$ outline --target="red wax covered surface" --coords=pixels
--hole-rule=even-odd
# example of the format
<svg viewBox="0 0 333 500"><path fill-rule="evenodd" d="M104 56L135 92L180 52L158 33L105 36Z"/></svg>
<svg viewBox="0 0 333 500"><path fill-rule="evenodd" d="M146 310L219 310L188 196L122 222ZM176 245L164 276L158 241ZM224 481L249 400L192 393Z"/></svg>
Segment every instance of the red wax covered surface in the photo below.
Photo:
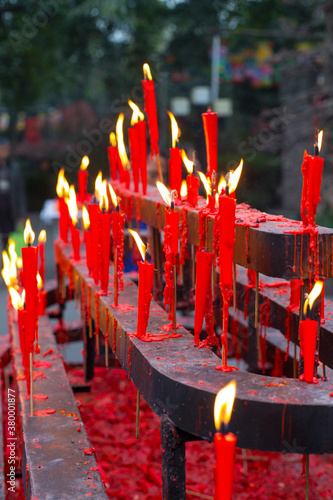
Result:
<svg viewBox="0 0 333 500"><path fill-rule="evenodd" d="M89 230L85 230L84 233L84 237L86 252L86 257L87 267L89 272L89 276L92 277L93 264L92 261L92 248L91 233Z"/></svg>
<svg viewBox="0 0 333 500"><path fill-rule="evenodd" d="M129 137L130 151L130 155L133 178L134 186L134 191L137 192L139 191L139 144L138 140L137 131L135 127L130 127L128 130Z"/></svg>
<svg viewBox="0 0 333 500"><path fill-rule="evenodd" d="M71 223L71 238L73 253L74 260L79 261L80 259L80 230L74 226L75 225Z"/></svg>
<svg viewBox="0 0 333 500"><path fill-rule="evenodd" d="M170 211L166 209L165 212L165 224L166 226L170 226L171 236L172 234L172 239L171 243L173 255L176 256L178 253L178 249L179 227L179 212L173 211L175 210L170 210Z"/></svg>
<svg viewBox="0 0 333 500"><path fill-rule="evenodd" d="M154 154L158 155L159 151L158 144L159 135L158 130L158 126L156 104L155 93L154 80L143 80L142 84L144 92L145 106L145 111L148 117L148 123L150 135L151 149L151 159L153 159Z"/></svg>
<svg viewBox="0 0 333 500"><path fill-rule="evenodd" d="M26 294L26 310L27 314L26 319L26 326L29 345L29 352L33 352L33 344L35 340L35 336L37 329L38 300L37 277L37 261L38 257L37 252L37 247L31 247L22 247L22 255L24 279L24 283Z"/></svg>
<svg viewBox="0 0 333 500"><path fill-rule="evenodd" d="M169 182L170 190L176 190L180 197L180 192L182 180L182 163L181 152L179 148L170 148L169 171Z"/></svg>
<svg viewBox="0 0 333 500"><path fill-rule="evenodd" d="M99 264L98 241L98 215L100 211L98 204L89 204L88 206L90 222L90 227L92 246L92 263L93 277L95 285L97 285L99 281Z"/></svg>
<svg viewBox="0 0 333 500"><path fill-rule="evenodd" d="M235 460L236 444L237 439L231 432L224 436L220 433L215 433L214 439L216 458L215 481L215 487L214 500L231 500L232 498L234 464Z"/></svg>
<svg viewBox="0 0 333 500"><path fill-rule="evenodd" d="M68 240L69 217L69 212L67 204L64 198L60 198L58 199L59 205L59 231L60 239L67 244Z"/></svg>
<svg viewBox="0 0 333 500"><path fill-rule="evenodd" d="M101 292L106 295L108 287L109 279L110 248L111 238L111 214L107 213L99 213L98 227L99 233L99 251L100 273L100 280Z"/></svg>
<svg viewBox="0 0 333 500"><path fill-rule="evenodd" d="M145 195L147 191L147 141L146 122L145 120L135 123L134 127L136 130L138 142L138 159L139 171L141 176L142 190L143 194Z"/></svg>
<svg viewBox="0 0 333 500"><path fill-rule="evenodd" d="M38 243L39 264L39 273L43 283L44 285L45 279L45 244L41 242Z"/></svg>
<svg viewBox="0 0 333 500"><path fill-rule="evenodd" d="M79 199L83 204L86 199L87 193L87 187L88 171L86 170L81 170L81 168L78 172L78 177Z"/></svg>
<svg viewBox="0 0 333 500"><path fill-rule="evenodd" d="M235 215L236 203L235 199L225 196L220 196L219 199L220 227L220 231L219 235L220 239L220 282L221 286L227 286L231 287L233 282L232 277L232 269L235 238Z"/></svg>
<svg viewBox="0 0 333 500"><path fill-rule="evenodd" d="M318 325L317 321L311 320L307 318L306 320L300 322L300 326L299 330L300 338L301 355L303 356L304 364L304 374L300 376L300 380L304 380L308 383L316 382L318 380L314 378L314 373L315 355L317 335Z"/></svg>
<svg viewBox="0 0 333 500"><path fill-rule="evenodd" d="M109 162L110 170L110 176L111 180L116 180L117 178L117 171L119 158L117 146L108 146L107 149Z"/></svg>
<svg viewBox="0 0 333 500"><path fill-rule="evenodd" d="M138 308L137 331L137 337L140 338L145 336L148 323L149 315L150 304L152 296L151 292L153 284L154 276L154 265L149 263L145 261L146 262L138 262L139 271L138 292Z"/></svg>
<svg viewBox="0 0 333 500"><path fill-rule="evenodd" d="M211 273L213 256L214 254L209 252L203 251L198 251L196 257L196 282L195 305L195 322L194 326L195 338L195 344L198 345L199 339L200 334L202 329L203 319L205 311L206 300L209 287L211 284Z"/></svg>
<svg viewBox="0 0 333 500"><path fill-rule="evenodd" d="M213 113L209 108L206 113L202 114L204 129L206 145L207 157L207 177L211 178L213 170L217 173L217 163L218 131L218 124L217 113Z"/></svg>
<svg viewBox="0 0 333 500"><path fill-rule="evenodd" d="M199 181L200 183L199 178L198 178L191 174L187 174L187 191L188 189L187 197L187 201L191 206L195 208L197 205L198 199Z"/></svg>

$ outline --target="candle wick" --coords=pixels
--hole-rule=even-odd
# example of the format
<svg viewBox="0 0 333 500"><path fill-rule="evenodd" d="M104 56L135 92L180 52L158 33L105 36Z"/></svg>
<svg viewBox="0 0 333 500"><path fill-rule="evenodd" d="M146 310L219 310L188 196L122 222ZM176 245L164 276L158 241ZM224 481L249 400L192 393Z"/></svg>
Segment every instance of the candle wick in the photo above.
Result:
<svg viewBox="0 0 333 500"><path fill-rule="evenodd" d="M150 261L150 256L151 258L149 251L150 247L149 242L147 242L145 254L145 261L148 262Z"/></svg>

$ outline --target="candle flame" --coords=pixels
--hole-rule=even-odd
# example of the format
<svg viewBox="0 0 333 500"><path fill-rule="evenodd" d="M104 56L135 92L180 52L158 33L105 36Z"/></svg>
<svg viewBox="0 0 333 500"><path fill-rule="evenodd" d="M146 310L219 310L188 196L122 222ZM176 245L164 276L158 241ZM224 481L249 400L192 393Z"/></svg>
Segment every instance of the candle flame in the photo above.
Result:
<svg viewBox="0 0 333 500"><path fill-rule="evenodd" d="M222 174L221 176L218 184L218 188L217 190L218 194L221 194L222 190L225 190L226 186L226 180L224 176Z"/></svg>
<svg viewBox="0 0 333 500"><path fill-rule="evenodd" d="M9 287L9 292L11 299L12 306L13 306L15 310L22 309L23 309L25 300L25 290L24 288L21 296L18 291L14 288L13 287Z"/></svg>
<svg viewBox="0 0 333 500"><path fill-rule="evenodd" d="M323 282L321 281L317 281L314 285L311 291L308 295L304 303L304 309L303 307L304 315L306 315L308 305L310 310L311 310L313 305L315 301L320 295L322 291L323 286Z"/></svg>
<svg viewBox="0 0 333 500"><path fill-rule="evenodd" d="M95 197L96 197L99 202L100 200L100 195L102 183L102 174L100 171L96 178L95 183Z"/></svg>
<svg viewBox="0 0 333 500"><path fill-rule="evenodd" d="M38 290L41 290L43 286L43 281L38 271L36 276L37 282L37 286Z"/></svg>
<svg viewBox="0 0 333 500"><path fill-rule="evenodd" d="M69 213L70 216L75 227L77 220L78 209L77 206L75 189L73 185L71 185L69 189L69 198L68 196L67 202Z"/></svg>
<svg viewBox="0 0 333 500"><path fill-rule="evenodd" d="M10 286L11 283L9 270L10 266L10 261L7 252L4 250L3 252L2 250L3 269L1 270L1 274L4 281L7 287Z"/></svg>
<svg viewBox="0 0 333 500"><path fill-rule="evenodd" d="M26 222L24 231L23 236L24 234L24 240L25 244L31 244L33 243L35 238L35 234L32 229L30 221L30 219L27 219Z"/></svg>
<svg viewBox="0 0 333 500"><path fill-rule="evenodd" d="M89 164L89 158L88 156L84 156L82 159L80 167L81 170L86 170Z"/></svg>
<svg viewBox="0 0 333 500"><path fill-rule="evenodd" d="M124 141L123 134L123 130L124 114L120 112L116 125L116 133L118 146L118 150L121 161L123 168L128 169L129 167L129 162L126 151Z"/></svg>
<svg viewBox="0 0 333 500"><path fill-rule="evenodd" d="M64 168L62 168L59 172L57 182L56 191L59 198L60 198L64 197L68 195L69 187L69 186L64 174Z"/></svg>
<svg viewBox="0 0 333 500"><path fill-rule="evenodd" d="M236 393L236 382L232 380L229 384L219 391L215 399L214 410L214 418L216 430L219 431L222 423L226 425L228 424L230 420L234 402Z"/></svg>
<svg viewBox="0 0 333 500"><path fill-rule="evenodd" d="M115 207L117 207L118 203L117 196L111 184L108 184L109 190L111 197L112 202Z"/></svg>
<svg viewBox="0 0 333 500"><path fill-rule="evenodd" d="M179 138L181 134L181 132L179 128L176 120L173 114L169 111L168 110L168 114L171 121L171 125L172 143L172 148L175 148Z"/></svg>
<svg viewBox="0 0 333 500"><path fill-rule="evenodd" d="M201 172L199 171L198 173L201 180L205 188L206 192L206 193L207 198L210 194L211 196L211 185L209 181L205 175Z"/></svg>
<svg viewBox="0 0 333 500"><path fill-rule="evenodd" d="M83 222L84 230L87 230L90 226L90 222L89 213L85 205L84 207L83 205L82 210L82 218Z"/></svg>
<svg viewBox="0 0 333 500"><path fill-rule="evenodd" d="M138 122L144 120L144 114L140 111L139 107L133 102L134 101L128 100L128 103L129 105L133 111L131 119L131 124L132 126Z"/></svg>
<svg viewBox="0 0 333 500"><path fill-rule="evenodd" d="M113 132L111 132L110 135L110 142L111 146L115 147L117 146L117 142L115 133Z"/></svg>
<svg viewBox="0 0 333 500"><path fill-rule="evenodd" d="M47 238L46 233L46 232L44 229L40 231L38 238L38 242L41 243L45 243Z"/></svg>
<svg viewBox="0 0 333 500"><path fill-rule="evenodd" d="M188 173L189 174L193 174L194 162L190 161L187 156L184 149L182 149L181 153L182 159Z"/></svg>
<svg viewBox="0 0 333 500"><path fill-rule="evenodd" d="M144 262L145 258L146 247L138 233L136 231L129 229L130 234L132 235L137 245L143 260Z"/></svg>
<svg viewBox="0 0 333 500"><path fill-rule="evenodd" d="M152 77L149 65L147 64L149 63L145 63L143 66L144 78L150 80L152 80Z"/></svg>
<svg viewBox="0 0 333 500"><path fill-rule="evenodd" d="M17 267L18 269L22 269L23 265L23 262L21 257L17 257L17 261L16 264L17 262Z"/></svg>
<svg viewBox="0 0 333 500"><path fill-rule="evenodd" d="M11 283L15 282L17 277L17 255L15 249L15 243L10 237L9 239L8 252L10 261L9 272L9 278Z"/></svg>
<svg viewBox="0 0 333 500"><path fill-rule="evenodd" d="M171 194L167 187L161 182L157 180L156 185L163 200L170 208L171 204L171 200L172 202L171 195Z"/></svg>
<svg viewBox="0 0 333 500"><path fill-rule="evenodd" d="M323 130L321 130L318 134L317 141L318 149L319 153L321 150L323 138Z"/></svg>
<svg viewBox="0 0 333 500"><path fill-rule="evenodd" d="M188 189L187 188L187 182L184 180L183 179L181 186L180 192L181 198L186 198L187 196Z"/></svg>
<svg viewBox="0 0 333 500"><path fill-rule="evenodd" d="M104 208L107 212L109 208L109 202L107 194L107 182L105 179L102 183L100 193L100 201L99 206L101 211L103 211Z"/></svg>
<svg viewBox="0 0 333 500"><path fill-rule="evenodd" d="M242 171L243 165L243 161L242 158L239 165L234 171L230 171L229 174L228 178L229 190L229 194L230 194L236 190Z"/></svg>

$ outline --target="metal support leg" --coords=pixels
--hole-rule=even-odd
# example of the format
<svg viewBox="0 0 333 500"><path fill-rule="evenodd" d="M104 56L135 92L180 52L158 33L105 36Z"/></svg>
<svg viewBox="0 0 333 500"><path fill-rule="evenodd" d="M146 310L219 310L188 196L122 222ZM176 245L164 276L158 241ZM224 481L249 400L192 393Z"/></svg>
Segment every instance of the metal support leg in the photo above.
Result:
<svg viewBox="0 0 333 500"><path fill-rule="evenodd" d="M163 500L185 500L186 496L185 475L185 442L180 435L177 428L173 425L167 416L163 415L161 418L160 429L161 437L162 459L162 480Z"/></svg>
<svg viewBox="0 0 333 500"><path fill-rule="evenodd" d="M89 336L89 326L85 321L84 336L84 349L85 353L84 358L84 379L86 383L92 380L94 376L94 371L95 349L95 335ZM90 321L94 322L92 319Z"/></svg>

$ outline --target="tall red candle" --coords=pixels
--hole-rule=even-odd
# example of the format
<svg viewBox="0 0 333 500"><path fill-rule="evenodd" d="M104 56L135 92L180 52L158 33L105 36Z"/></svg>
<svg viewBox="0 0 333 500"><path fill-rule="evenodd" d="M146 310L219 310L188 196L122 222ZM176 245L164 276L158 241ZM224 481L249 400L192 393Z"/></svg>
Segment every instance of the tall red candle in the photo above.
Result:
<svg viewBox="0 0 333 500"><path fill-rule="evenodd" d="M194 167L194 163L188 159L184 150L182 150L181 156L188 173L187 178L187 201L194 209L197 205L198 200L199 180L193 173Z"/></svg>
<svg viewBox="0 0 333 500"><path fill-rule="evenodd" d="M18 314L18 325L19 339L22 355L22 363L24 371L25 378L26 380L27 394L30 395L30 380L29 357L29 350L28 337L26 329L27 323L27 311L21 307L17 312Z"/></svg>
<svg viewBox="0 0 333 500"><path fill-rule="evenodd" d="M90 227L92 247L92 271L93 279L96 286L99 281L99 266L98 243L98 222L99 206L96 204L89 204L88 207L90 222Z"/></svg>
<svg viewBox="0 0 333 500"><path fill-rule="evenodd" d="M317 207L320 200L320 193L324 160L325 159L319 157L319 153L321 148L322 136L322 131L316 136L315 148L315 152L314 156L309 155L305 150L302 167L303 183L301 205L301 215L303 224L305 225L309 224L314 226Z"/></svg>
<svg viewBox="0 0 333 500"><path fill-rule="evenodd" d="M68 207L71 219L71 223L70 227L71 231L71 238L73 253L74 260L79 261L80 259L80 231L76 227L78 210L77 206L76 197L74 186L71 186L69 190Z"/></svg>
<svg viewBox="0 0 333 500"><path fill-rule="evenodd" d="M154 154L157 155L159 154L158 140L159 138L158 125L156 104L155 91L155 85L151 75L150 69L147 63L143 66L145 77L146 79L142 81L145 103L145 111L148 117L148 123L150 135L151 149L151 159L153 159Z"/></svg>
<svg viewBox="0 0 333 500"><path fill-rule="evenodd" d="M59 171L57 183L56 190L58 196L59 218L59 233L60 239L65 243L69 242L68 241L69 217L68 207L65 199L68 195L69 187L68 183L64 175L64 168Z"/></svg>
<svg viewBox="0 0 333 500"><path fill-rule="evenodd" d="M76 227L74 222L72 221L70 226L71 232L71 240L73 253L73 257L75 261L79 261L80 259L80 230Z"/></svg>
<svg viewBox="0 0 333 500"><path fill-rule="evenodd" d="M120 182L125 184L127 189L129 189L130 185L129 163L124 142L123 131L124 113L120 113L117 122L116 126L116 130L118 149L119 157L121 161L119 167L120 178Z"/></svg>
<svg viewBox="0 0 333 500"><path fill-rule="evenodd" d="M88 156L84 156L82 159L80 169L78 172L78 180L79 196L79 200L83 203L85 202L87 195L87 185L88 173L87 168L89 164L89 160Z"/></svg>
<svg viewBox="0 0 333 500"><path fill-rule="evenodd" d="M182 168L181 151L177 147L173 148L170 148L169 171L169 181L170 189L177 191L178 195L180 194L181 185L182 181Z"/></svg>
<svg viewBox="0 0 333 500"><path fill-rule="evenodd" d="M212 178L213 170L217 175L217 163L218 141L218 122L217 113L212 112L210 108L208 108L207 112L202 114L204 129L206 145L207 157L207 177Z"/></svg>
<svg viewBox="0 0 333 500"><path fill-rule="evenodd" d="M131 163L133 178L134 188L134 192L139 192L139 146L137 134L137 131L135 127L131 127L128 129L131 159Z"/></svg>
<svg viewBox="0 0 333 500"><path fill-rule="evenodd" d="M228 196L219 196L220 229L219 235L220 241L220 284L224 287L232 287L233 282L232 275L232 269L235 238L235 220L236 200Z"/></svg>
<svg viewBox="0 0 333 500"><path fill-rule="evenodd" d="M315 356L317 337L318 326L318 322L308 318L300 322L299 329L300 341L301 347L304 363L304 373L300 376L300 380L304 380L305 382L310 383L316 382L314 375Z"/></svg>
<svg viewBox="0 0 333 500"><path fill-rule="evenodd" d="M138 146L138 160L142 186L142 192L145 196L147 192L147 142L146 121L144 120L137 122L134 126L137 132Z"/></svg>
<svg viewBox="0 0 333 500"><path fill-rule="evenodd" d="M134 188L135 192L138 192L139 188L139 183L140 171L141 175L142 183L146 183L142 192L146 195L147 179L147 157L146 134L146 122L144 122L144 115L135 103L130 100L128 102L133 112L131 122L132 127L128 129L131 155L131 161L133 174Z"/></svg>
<svg viewBox="0 0 333 500"><path fill-rule="evenodd" d="M233 478L233 474L235 458L236 445L237 439L235 435L230 432L224 435L219 431L222 423L225 427L230 419L236 392L236 383L232 381L218 393L215 400L214 413L215 425L218 432L215 432L214 441L216 457L215 480L215 487L214 500L232 500Z"/></svg>
<svg viewBox="0 0 333 500"><path fill-rule="evenodd" d="M207 295L209 287L211 284L211 276L212 262L214 254L210 252L202 251L198 251L196 257L196 281L195 304L195 312L194 335L195 344L198 345L199 341L199 337L202 330L202 327L205 310L206 302Z"/></svg>
<svg viewBox="0 0 333 500"><path fill-rule="evenodd" d="M111 146L107 147L108 156L110 169L110 176L111 180L116 180L117 178L117 172L119 159L116 138L116 137L113 131L110 135L110 140Z"/></svg>
<svg viewBox="0 0 333 500"><path fill-rule="evenodd" d="M112 229L114 252L114 299L115 305L118 305L119 290L123 290L123 260L124 238L124 224L125 220L124 215L119 213L119 205L116 201L116 212L112 212Z"/></svg>
<svg viewBox="0 0 333 500"><path fill-rule="evenodd" d="M107 213L108 207L108 199L106 185L106 181L104 181L102 187L101 197L100 204L100 212L98 218L99 242L99 251L100 273L100 279L101 295L107 295L107 292L109 280L110 247L111 243L111 213Z"/></svg>
<svg viewBox="0 0 333 500"><path fill-rule="evenodd" d="M87 209L84 205L82 208L82 218L84 229L84 238L86 253L86 261L89 274L90 277L92 277L92 244L90 228L90 223L89 214Z"/></svg>
<svg viewBox="0 0 333 500"><path fill-rule="evenodd" d="M45 249L46 235L46 231L42 230L39 235L38 240L38 244L39 264L39 273L43 283L45 282Z"/></svg>
<svg viewBox="0 0 333 500"><path fill-rule="evenodd" d="M24 283L26 294L26 326L29 348L29 352L33 352L33 345L36 339L37 328L38 308L37 269L38 258L37 247L31 245L34 239L34 234L31 228L30 222L28 218L24 232L24 240L30 246L22 248L22 257L23 265Z"/></svg>

